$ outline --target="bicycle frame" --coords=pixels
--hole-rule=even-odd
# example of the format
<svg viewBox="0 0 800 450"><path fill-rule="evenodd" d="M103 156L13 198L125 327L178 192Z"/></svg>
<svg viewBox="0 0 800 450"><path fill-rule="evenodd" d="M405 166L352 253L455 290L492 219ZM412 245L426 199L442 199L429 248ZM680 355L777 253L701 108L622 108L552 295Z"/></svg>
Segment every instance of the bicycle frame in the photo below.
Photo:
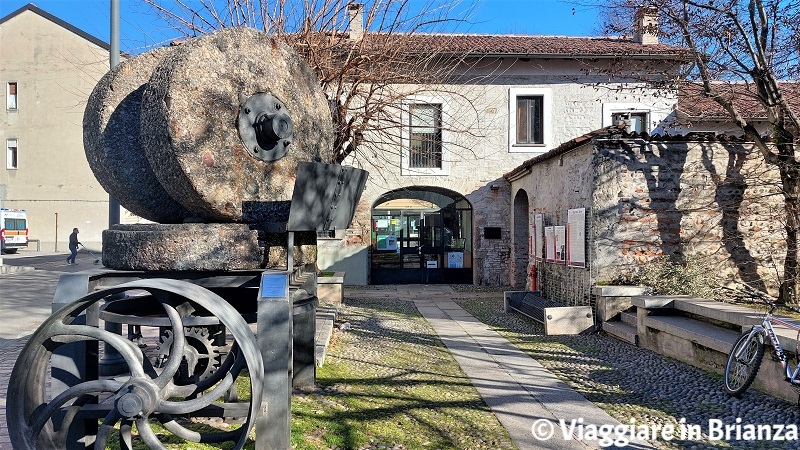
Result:
<svg viewBox="0 0 800 450"><path fill-rule="evenodd" d="M800 364L793 368L785 354L774 330L772 326L773 323L784 326L794 330L800 330L800 327L777 318L772 315L772 310L765 316L761 325L757 325L752 328L748 337L748 341L754 337L757 333L764 333L769 339L770 343L776 354L780 363L784 369L785 375L785 380L795 384L800 384ZM735 358L741 358L741 354L746 346L741 347Z"/></svg>

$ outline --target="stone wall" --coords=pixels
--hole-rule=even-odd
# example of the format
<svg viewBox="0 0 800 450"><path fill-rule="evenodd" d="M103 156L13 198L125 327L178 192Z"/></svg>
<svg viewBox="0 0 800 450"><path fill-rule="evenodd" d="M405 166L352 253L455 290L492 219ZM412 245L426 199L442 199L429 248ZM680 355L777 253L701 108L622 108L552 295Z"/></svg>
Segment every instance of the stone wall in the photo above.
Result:
<svg viewBox="0 0 800 450"><path fill-rule="evenodd" d="M590 219L591 215L593 187L592 154L593 147L588 143L555 156L543 159L529 167L530 173L512 181L512 191L516 196L520 190L524 190L530 202L528 224L533 224L535 214L543 214L544 226L557 226L566 225L568 210L578 208L587 208L587 228L591 229ZM531 260L531 264L535 264L537 268L538 288L546 298L554 299L571 306L589 305L592 280L589 260L585 268L570 267L565 264ZM525 257L515 255L514 260Z"/></svg>
<svg viewBox="0 0 800 450"><path fill-rule="evenodd" d="M561 148L530 161L509 174L513 196L522 188L529 197L529 224L533 223L535 214L543 214L546 226L566 224L568 209L586 207L587 269L537 261L539 286L544 296L571 305L591 304L591 285L628 282L638 269L654 259L667 256L678 262L684 261L688 255L696 255L717 283L740 279L771 289L776 287L776 274L781 274L785 243L782 217L783 211L776 170L766 167L750 143L675 139L661 141L603 136L583 144ZM527 255L513 254L514 261L526 260Z"/></svg>
<svg viewBox="0 0 800 450"><path fill-rule="evenodd" d="M659 256L667 256L679 262L691 254L703 254L702 263L722 281L739 278L769 286L775 283L775 274L780 273L785 239L781 216L783 212L777 172L766 166L751 144L727 142L679 141L660 142L637 140L598 139L594 161L594 226L590 233L594 260L598 268L596 282L624 281L641 265Z"/></svg>

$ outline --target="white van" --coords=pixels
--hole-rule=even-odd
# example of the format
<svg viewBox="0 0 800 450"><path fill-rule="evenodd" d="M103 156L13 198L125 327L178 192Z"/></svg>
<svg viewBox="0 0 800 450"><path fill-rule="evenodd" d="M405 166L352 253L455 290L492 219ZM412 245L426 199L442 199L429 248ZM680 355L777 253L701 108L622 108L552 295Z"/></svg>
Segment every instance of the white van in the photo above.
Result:
<svg viewBox="0 0 800 450"><path fill-rule="evenodd" d="M16 253L19 248L28 246L28 227L27 218L25 210L12 209L6 208L0 208L0 252L5 253Z"/></svg>

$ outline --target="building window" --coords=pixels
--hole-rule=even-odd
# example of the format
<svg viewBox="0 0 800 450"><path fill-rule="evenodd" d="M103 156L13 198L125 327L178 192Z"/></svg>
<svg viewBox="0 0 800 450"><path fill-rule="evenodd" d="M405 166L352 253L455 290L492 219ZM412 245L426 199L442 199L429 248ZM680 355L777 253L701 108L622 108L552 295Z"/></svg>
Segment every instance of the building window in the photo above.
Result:
<svg viewBox="0 0 800 450"><path fill-rule="evenodd" d="M516 118L516 144L543 144L543 96L521 96L517 97Z"/></svg>
<svg viewBox="0 0 800 450"><path fill-rule="evenodd" d="M509 88L509 134L508 138L510 152L543 152L549 150L552 146L552 90L548 88Z"/></svg>
<svg viewBox="0 0 800 450"><path fill-rule="evenodd" d="M641 133L643 132L648 133L648 114L645 112L618 112L612 114L612 123L614 126L619 125L623 121L626 125L627 131L632 132Z"/></svg>
<svg viewBox="0 0 800 450"><path fill-rule="evenodd" d="M7 165L7 169L18 169L18 146L17 139L7 139L7 152L6 157Z"/></svg>
<svg viewBox="0 0 800 450"><path fill-rule="evenodd" d="M15 110L18 108L17 87L17 82L8 82L7 85L7 110Z"/></svg>
<svg viewBox="0 0 800 450"><path fill-rule="evenodd" d="M442 169L442 130L441 123L442 109L440 104L411 104L409 108L409 168L427 168Z"/></svg>
<svg viewBox="0 0 800 450"><path fill-rule="evenodd" d="M618 126L622 120L624 121L629 132L644 133L648 134L654 132L654 128L658 123L662 123L672 111L661 107L648 104L630 102L632 103L603 103L602 108L602 127Z"/></svg>

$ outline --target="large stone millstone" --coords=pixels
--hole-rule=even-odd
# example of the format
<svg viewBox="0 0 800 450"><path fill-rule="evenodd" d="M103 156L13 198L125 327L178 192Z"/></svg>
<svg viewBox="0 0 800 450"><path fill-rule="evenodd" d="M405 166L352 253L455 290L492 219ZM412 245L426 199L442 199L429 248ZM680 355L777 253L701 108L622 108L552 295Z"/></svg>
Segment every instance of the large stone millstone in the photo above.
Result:
<svg viewBox="0 0 800 450"><path fill-rule="evenodd" d="M161 223L179 223L192 214L171 197L159 182L148 161L145 152L140 143L140 105L143 92L153 70L171 48L165 47L145 53L122 62L100 79L88 100L83 119L83 133L85 153L90 166L101 186L131 212L146 219Z"/></svg>
<svg viewBox="0 0 800 450"><path fill-rule="evenodd" d="M286 233L273 233L258 229L255 225L233 223L217 224L186 223L182 224L118 224L103 232L103 263L106 267L119 270L163 271L210 271L245 270L286 267L287 260ZM295 266L314 264L317 258L316 232L298 232L295 240L293 261Z"/></svg>
<svg viewBox="0 0 800 450"><path fill-rule="evenodd" d="M143 224L115 225L103 232L103 264L107 267L120 270L197 271L250 269L259 269L267 266L268 250L259 239L259 232L246 224L210 224L189 223L185 224Z"/></svg>
<svg viewBox="0 0 800 450"><path fill-rule="evenodd" d="M291 200L297 165L300 161L331 162L333 133L329 106L312 69L290 48L269 35L247 28L230 28L197 38L169 52L155 69L143 95L141 106L141 140L157 178L170 195L195 215L207 221L250 223L275 220L268 202ZM237 128L241 106L255 94L268 94L279 100L291 119L292 137L286 156L274 161L263 161L244 145Z"/></svg>

